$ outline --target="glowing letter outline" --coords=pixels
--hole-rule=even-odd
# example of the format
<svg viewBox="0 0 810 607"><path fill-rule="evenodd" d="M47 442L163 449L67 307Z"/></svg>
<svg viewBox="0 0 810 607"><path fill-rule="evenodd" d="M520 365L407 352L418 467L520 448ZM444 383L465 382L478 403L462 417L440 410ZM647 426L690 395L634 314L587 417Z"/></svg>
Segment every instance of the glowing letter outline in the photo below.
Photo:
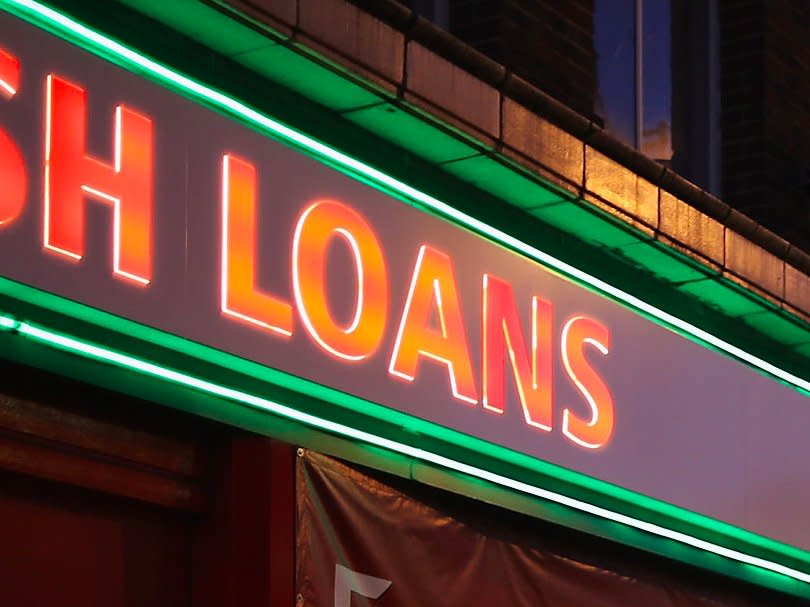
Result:
<svg viewBox="0 0 810 607"><path fill-rule="evenodd" d="M567 320L562 329L561 342L562 361L568 376L587 403L591 411L591 419L585 423L567 408L563 410L562 432L570 440L576 444L589 449L597 449L603 447L609 440L612 435L614 423L614 404L612 395L601 379L588 364L580 350L578 356L584 364L583 370L590 380L594 381L598 390L603 392L606 397L605 412L606 422L600 414L600 406L592 393L572 367L568 349L569 333L576 324L588 323L592 329L597 330L605 343L594 337L583 337L582 345L589 344L604 356L609 354L609 341L610 335L608 329L593 319L585 316L573 316ZM608 426L604 439L598 442L590 442L582 438L571 428L576 425L582 429L592 429L602 425Z"/></svg>
<svg viewBox="0 0 810 607"><path fill-rule="evenodd" d="M27 175L24 158L21 151L16 143L4 129L0 128L0 182L4 189L0 195L0 227L6 227L15 221L25 207L27 195ZM0 48L0 91L6 99L11 100L19 90L21 74L21 68L19 58Z"/></svg>
<svg viewBox="0 0 810 607"><path fill-rule="evenodd" d="M465 331L458 299L455 277L449 256L442 252L427 245L420 245L409 285L406 301L400 321L388 369L389 374L413 383L415 376L397 368L405 329L411 316L411 310L416 289L420 278L425 257L429 250L431 256L443 261L447 266L450 279L449 291L454 301L450 302L457 311L455 325L453 332L462 343L466 366L464 373L469 379L470 394L465 394L460 391L457 380L457 372L453 361L418 347L414 371L420 355L442 363L447 368L451 391L454 398L470 405L477 405L478 396L474 381ZM443 304L441 286L437 276L431 282L431 289L438 313L442 339L449 340L448 326Z"/></svg>
<svg viewBox="0 0 810 607"><path fill-rule="evenodd" d="M232 154L224 154L222 158L221 181L221 232L220 255L220 309L223 314L287 337L291 337L293 332L293 317L292 306L269 294L264 293L255 288L256 224L255 226L256 187L255 168L251 163ZM248 215L252 228L247 249L239 252L249 275L250 287L247 293L240 293L248 298L248 307L270 309L268 316L280 317L280 322L275 318L273 323L232 308L230 297L233 291L240 291L241 282L234 282L233 278L237 255L232 255L231 238L231 199L232 195L231 170L232 162L237 171L244 173L240 176L248 181L249 191L247 195L248 200L239 200L246 208L237 210ZM240 276L243 282L246 276Z"/></svg>
<svg viewBox="0 0 810 607"><path fill-rule="evenodd" d="M5 97L9 99L15 96L20 87L21 73L21 66L18 58L5 50L0 49L0 91Z"/></svg>
<svg viewBox="0 0 810 607"><path fill-rule="evenodd" d="M321 348L338 358L354 362L361 361L375 352L383 336L387 319L388 298L387 287L388 280L385 260L378 240L371 227L360 214L350 207L338 201L323 199L311 203L299 216L294 233L292 249L292 278L293 292L297 310L308 333ZM333 234L339 235L349 246L354 263L357 280L357 289L352 319L346 328L339 328L331 317L324 297L315 302L321 321L314 320L302 284L301 257L308 254L320 256L316 267L321 273L314 280L321 282L325 268L322 264L328 244ZM312 214L317 212L316 221L325 213L327 222L340 221L341 227L331 227L317 242L325 247L317 251L312 250L309 240L302 253L302 236ZM354 348L355 352L348 353L340 349L322 334L324 329L340 342L342 337L352 337L360 343L340 344L348 349ZM360 326L367 308L372 310L365 327ZM359 232L363 243L370 246L362 247L355 234L345 225ZM307 270L304 276L308 283L314 279ZM367 299L380 309L366 307ZM364 258L371 269L367 272L364 265ZM318 295L323 296L323 285L321 284ZM363 333L356 333L359 328L366 328ZM315 229L326 227L319 224Z"/></svg>
<svg viewBox="0 0 810 607"><path fill-rule="evenodd" d="M121 259L122 241L121 198L83 183L79 187L83 193L98 200L112 204L113 210L113 270L114 274L143 286L149 285L151 281L152 259L153 175L152 166L152 122L149 118L119 104L114 111L114 158L112 167L103 162L88 156L84 150L81 161L88 163L92 170L110 171L117 177L123 172L123 130L124 112L129 123L145 129L148 144L137 150L146 156L145 163L149 165L145 176L147 197L148 201L144 206L144 228L140 230L138 239L128 238L129 242L143 241L143 247L146 252L141 261L143 275L123 269ZM44 248L77 261L83 259L84 233L84 222L77 230L81 236L80 253L55 245L52 240L52 216L53 128L53 90L55 81L66 88L73 89L72 93L82 95L85 112L87 107L84 101L85 91L80 86L49 73L46 79L46 109L44 187L43 202L44 206L43 243Z"/></svg>
<svg viewBox="0 0 810 607"><path fill-rule="evenodd" d="M509 355L511 369L526 424L544 431L552 431L553 400L552 363L551 356L552 308L551 303L536 296L532 296L531 358L529 363L511 285L498 277L484 273L482 281L483 292L482 339L482 404L485 409L497 414L503 414L504 391L502 350L504 346ZM490 330L498 331L498 345L495 357L498 365L494 375L500 379L498 399L501 403L493 402L495 394L490 394L491 360ZM498 302L499 330L491 326L491 312L489 305L491 298L508 298L507 302ZM530 402L525 379L526 367L530 367L531 384L530 389L537 399ZM539 364L541 338L544 358ZM516 344L512 342L512 332L516 334ZM539 322L541 317L543 321L542 334ZM535 418L539 412L542 422ZM490 290L490 278L494 289Z"/></svg>

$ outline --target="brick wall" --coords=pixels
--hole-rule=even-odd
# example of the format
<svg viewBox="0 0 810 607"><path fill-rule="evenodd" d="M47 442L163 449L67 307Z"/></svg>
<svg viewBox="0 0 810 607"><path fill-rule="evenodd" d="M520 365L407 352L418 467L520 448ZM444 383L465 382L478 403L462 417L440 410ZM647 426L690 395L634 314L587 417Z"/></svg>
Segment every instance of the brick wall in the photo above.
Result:
<svg viewBox="0 0 810 607"><path fill-rule="evenodd" d="M723 170L723 193L727 202L805 250L810 250L810 43L810 4L803 0L720 0L722 92Z"/></svg>
<svg viewBox="0 0 810 607"><path fill-rule="evenodd" d="M596 57L593 42L593 0L450 0L449 30L464 41L583 115L593 117L597 82Z"/></svg>

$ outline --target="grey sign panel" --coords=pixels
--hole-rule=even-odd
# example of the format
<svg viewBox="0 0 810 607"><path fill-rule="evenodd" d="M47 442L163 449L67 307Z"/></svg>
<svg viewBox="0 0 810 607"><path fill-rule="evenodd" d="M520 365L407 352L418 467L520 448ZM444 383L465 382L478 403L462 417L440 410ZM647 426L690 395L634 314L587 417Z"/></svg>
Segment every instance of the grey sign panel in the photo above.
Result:
<svg viewBox="0 0 810 607"><path fill-rule="evenodd" d="M429 215L242 125L7 15L0 15L0 47L21 59L22 77L17 95L0 101L0 125L21 148L28 171L28 203L18 220L0 227L0 274L56 294L364 398L799 547L810 549L810 529L805 520L810 507L810 485L806 481L810 403L803 395L727 357L700 346L570 282L530 260L445 221ZM248 160L258 169L257 286L292 304L290 254L296 220L307 205L317 199L339 200L361 214L376 232L387 260L389 311L381 346L366 360L350 362L330 356L314 342L296 313L290 338L224 316L220 309L220 260L222 160L226 153ZM502 416L452 398L446 366L423 356L413 383L390 375L388 367L417 254L423 244L444 251L454 262L463 316L479 395L481 390L481 288L483 273L495 274L512 284L524 331L530 325L532 296L539 296L553 304L553 420L551 432L527 426L510 373L506 374L507 400ZM109 205L86 201L85 255L80 261L43 249L44 123L47 74L53 74L85 87L88 97L88 153L112 163L114 108L120 103L152 119L154 131L154 274L146 287L114 277L112 270L112 216ZM559 348L564 321L579 314L596 319L610 330L610 352L605 357L589 347L585 355L613 394L616 424L610 441L600 449L583 449L560 432L565 407L587 420L589 407L564 369ZM337 319L351 317L355 279L353 259L345 246L330 247L327 289Z"/></svg>

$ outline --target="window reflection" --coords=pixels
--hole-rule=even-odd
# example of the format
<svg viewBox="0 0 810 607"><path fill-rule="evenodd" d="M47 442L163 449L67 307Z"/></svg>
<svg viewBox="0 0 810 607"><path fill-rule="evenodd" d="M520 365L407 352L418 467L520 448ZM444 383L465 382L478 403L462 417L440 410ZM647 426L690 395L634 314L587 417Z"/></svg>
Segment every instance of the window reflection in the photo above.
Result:
<svg viewBox="0 0 810 607"><path fill-rule="evenodd" d="M605 125L609 132L631 146L636 146L636 96L635 59L635 0L594 0L594 43L597 55L598 92L596 112L604 118Z"/></svg>
<svg viewBox="0 0 810 607"><path fill-rule="evenodd" d="M427 18L582 115L601 122L612 135L707 190L720 195L720 100L718 0L552 0L540 2L521 0L399 0Z"/></svg>
<svg viewBox="0 0 810 607"><path fill-rule="evenodd" d="M672 142L672 118L671 13L670 0L643 0L642 5L642 67L641 76L642 118L641 122L642 134L640 149L646 155L663 162L670 161L673 155Z"/></svg>
<svg viewBox="0 0 810 607"><path fill-rule="evenodd" d="M648 156L667 163L673 156L671 129L672 124L671 15L670 0L594 0L594 30L599 88L597 112L603 116L607 130L629 145L636 147Z"/></svg>

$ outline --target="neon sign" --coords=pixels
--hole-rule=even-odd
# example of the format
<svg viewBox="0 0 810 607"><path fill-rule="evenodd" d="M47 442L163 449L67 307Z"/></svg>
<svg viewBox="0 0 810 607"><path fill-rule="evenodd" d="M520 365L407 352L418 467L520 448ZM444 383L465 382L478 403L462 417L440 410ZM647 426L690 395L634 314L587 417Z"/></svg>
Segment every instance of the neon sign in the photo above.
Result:
<svg viewBox="0 0 810 607"><path fill-rule="evenodd" d="M250 161L230 152L221 155L220 274L220 308L223 316L268 332L277 338L290 338L296 330L295 311L305 332L323 353L350 364L361 364L381 347L388 323L395 322L397 329L389 354L388 375L413 383L424 365L439 365L448 377L445 388L462 404L479 407L480 382L475 373L453 257L427 242L419 246L398 320L389 315L389 278L385 249L368 220L348 203L333 199L305 201L296 222L289 257L275 262L290 265L292 297L284 298L261 291L255 284L262 239L279 235L256 233L259 171ZM114 217L112 263L113 273L143 288L149 286L155 262L153 249L154 183L153 130L161 128L152 118L121 103L114 109L113 164L107 164L87 154L87 92L82 86L50 72L45 81L43 248L77 263L85 251L85 201L94 200L112 204ZM485 377L483 409L504 413L506 351L527 425L546 431L552 431L552 304L536 295L532 299L531 362L528 358L510 283L470 267L482 276L481 317L474 325L484 327L481 356ZM579 316L568 321L562 335L563 368L590 407L590 419L581 419L565 408L561 431L575 444L595 449L607 444L613 431L614 405L608 386L585 354L587 344L607 356L608 329L592 318ZM326 269L333 243L340 243L350 253L353 277L351 318L344 324L336 320L331 308ZM25 166L16 157L3 164L12 184L26 182ZM17 65L7 53L7 64Z"/></svg>
<svg viewBox="0 0 810 607"><path fill-rule="evenodd" d="M115 107L112 166L86 154L87 93L83 87L55 74L48 74L45 82L44 192L43 247L77 262L84 253L84 203L89 199L112 204L114 211L112 267L114 274L146 287L152 277L153 186L153 132L154 120L122 104ZM293 298L301 325L322 352L350 363L360 363L379 348L389 320L387 257L370 223L346 202L325 199L306 203L296 223L289 259L278 262L291 264ZM438 364L447 372L447 387L455 399L473 407L479 404L479 381L475 375L452 257L427 242L419 246L389 359L388 374L411 383L425 364ZM552 430L552 343L551 304L538 296L532 297L531 363L528 359L510 283L484 273L481 321L483 332L484 409L504 413L504 372L506 351L527 424L546 431ZM256 288L257 255L261 245L256 227L257 167L233 153L221 155L220 306L223 315L286 338L294 335L293 304ZM565 410L562 432L574 442L592 449L606 445L612 432L614 412L609 389L585 355L584 347L590 343L606 356L609 331L597 321L583 316L570 320L562 334L564 369L590 406L591 418L585 421ZM331 242L338 240L350 251L355 279L352 318L344 327L333 318L326 286L327 264ZM3 166L12 185L26 182L25 166L9 152ZM8 80L16 85L19 75L12 70ZM20 65L5 52L6 65ZM11 200L19 207L20 193ZM5 132L2 141L12 141Z"/></svg>
<svg viewBox="0 0 810 607"><path fill-rule="evenodd" d="M0 61L0 169L5 187L0 194L0 275L180 337L385 406L387 410L422 419L695 511L716 515L717 490L738 496L756 489L728 472L739 469L744 458L777 469L802 458L781 452L792 443L746 444L747 430L728 432L730 419L756 419L758 402L780 403L780 419L800 419L807 409L804 396L572 283L535 262L539 255L520 255L361 182L225 116L94 57L35 28L0 13L5 38ZM783 517L748 521L732 510L720 513L723 520L779 538Z"/></svg>

